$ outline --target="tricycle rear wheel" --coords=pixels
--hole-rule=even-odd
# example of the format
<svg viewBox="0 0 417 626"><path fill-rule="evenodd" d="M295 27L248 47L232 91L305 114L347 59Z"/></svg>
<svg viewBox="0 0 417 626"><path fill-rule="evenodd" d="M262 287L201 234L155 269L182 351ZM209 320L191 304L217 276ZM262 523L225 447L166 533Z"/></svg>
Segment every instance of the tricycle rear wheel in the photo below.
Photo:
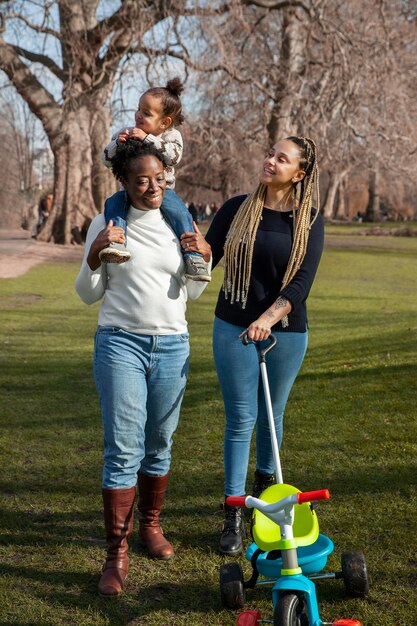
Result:
<svg viewBox="0 0 417 626"><path fill-rule="evenodd" d="M288 593L284 593L279 599L275 607L274 614L274 626L309 626L309 620L307 606L304 594Z"/></svg>
<svg viewBox="0 0 417 626"><path fill-rule="evenodd" d="M240 609L244 607L245 599L244 597L243 574L241 566L237 563L231 563L222 565L219 572L220 576L220 589L222 605L226 608L233 609Z"/></svg>
<svg viewBox="0 0 417 626"><path fill-rule="evenodd" d="M367 594L369 590L369 586L367 570L365 559L363 552L357 551L351 551L342 553L341 562L342 570L346 591L350 596L357 597L361 597Z"/></svg>

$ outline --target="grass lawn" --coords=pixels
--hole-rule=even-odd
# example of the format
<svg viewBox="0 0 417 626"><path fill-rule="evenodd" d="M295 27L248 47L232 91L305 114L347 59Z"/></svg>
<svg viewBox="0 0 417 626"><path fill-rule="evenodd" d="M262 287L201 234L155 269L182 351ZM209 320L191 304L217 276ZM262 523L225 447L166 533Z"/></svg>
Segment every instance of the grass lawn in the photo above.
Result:
<svg viewBox="0 0 417 626"><path fill-rule="evenodd" d="M222 271L218 269L201 299L188 305L192 352L189 382L173 450L172 476L162 523L177 552L176 558L166 563L152 561L143 553L136 535L131 539L131 568L124 595L113 601L101 600L95 592L105 551L100 489L102 443L101 424L92 375L92 351L98 308L83 305L72 288L79 267L72 264L38 266L21 278L0 280L1 497L0 518L0 626L139 625L151 626L233 626L237 613L221 609L217 571L225 559L216 554L222 516L219 510L223 489L222 449L223 409L211 353L211 323ZM326 570L338 570L343 550L364 550L371 580L370 596L363 600L345 598L343 582L330 579L316 582L321 619L328 622L341 617L356 617L366 626L413 626L417 613L416 491L417 321L417 238L393 237L358 237L350 227L329 226L327 245L309 303L310 347L287 407L282 455L284 480L304 490L328 487L333 497L317 509L321 528L336 544ZM246 608L260 608L264 618L272 618L270 588L248 591ZM240 557L246 576L251 567ZM253 465L247 482L251 485Z"/></svg>

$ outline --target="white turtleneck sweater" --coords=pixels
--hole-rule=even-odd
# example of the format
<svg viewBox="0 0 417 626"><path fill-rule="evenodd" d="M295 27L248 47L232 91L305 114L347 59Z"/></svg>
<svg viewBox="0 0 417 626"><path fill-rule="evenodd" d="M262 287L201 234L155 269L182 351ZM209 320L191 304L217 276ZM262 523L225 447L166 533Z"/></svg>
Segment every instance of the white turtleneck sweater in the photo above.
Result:
<svg viewBox="0 0 417 626"><path fill-rule="evenodd" d="M184 278L184 264L178 239L170 227L165 221L159 209L144 211L131 206L128 213L127 226L127 248L131 254L131 260L122 264L103 264L95 271L91 270L87 262L87 256L92 243L100 231L106 227L103 213L95 217L88 230L83 261L75 285L77 293L86 304L91 304L104 297L99 314L98 325L119 327L131 332L149 335L159 335L180 334L188 331L185 316L187 296L194 300L199 297L207 285L206 282L193 281Z"/></svg>

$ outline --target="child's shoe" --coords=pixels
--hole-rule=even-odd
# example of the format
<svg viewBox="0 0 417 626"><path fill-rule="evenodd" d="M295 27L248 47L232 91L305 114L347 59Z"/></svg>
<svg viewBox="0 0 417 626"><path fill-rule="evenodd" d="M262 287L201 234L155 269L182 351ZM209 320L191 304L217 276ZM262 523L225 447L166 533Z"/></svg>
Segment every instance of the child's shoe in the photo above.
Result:
<svg viewBox="0 0 417 626"><path fill-rule="evenodd" d="M208 269L208 265L200 255L187 255L185 258L185 277L195 281L211 282L211 277L210 273Z"/></svg>
<svg viewBox="0 0 417 626"><path fill-rule="evenodd" d="M110 243L107 247L100 251L99 256L100 260L104 263L115 263L120 264L130 260L131 256L130 252L125 248L124 244L114 243Z"/></svg>

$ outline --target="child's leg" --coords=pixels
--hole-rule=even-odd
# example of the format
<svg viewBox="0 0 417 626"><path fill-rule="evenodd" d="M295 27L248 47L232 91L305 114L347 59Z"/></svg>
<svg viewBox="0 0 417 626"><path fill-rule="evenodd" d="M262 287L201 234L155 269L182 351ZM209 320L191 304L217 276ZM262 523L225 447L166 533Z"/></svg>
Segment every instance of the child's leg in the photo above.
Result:
<svg viewBox="0 0 417 626"><path fill-rule="evenodd" d="M124 229L125 237L126 239L126 220L127 210L126 191L119 191L106 199L104 207L104 214L107 225L109 223L110 219L113 220L113 224L116 225L116 220L118 226L120 226Z"/></svg>
<svg viewBox="0 0 417 626"><path fill-rule="evenodd" d="M184 232L193 232L194 230L192 217L186 206L176 193L171 189L166 189L161 207L161 212L179 239ZM193 280L209 282L211 279L207 264L200 253L194 251L190 252L182 251L186 267L185 276Z"/></svg>
<svg viewBox="0 0 417 626"><path fill-rule="evenodd" d="M107 225L111 219L114 225L123 228L125 237L125 244L111 243L99 253L100 260L105 263L123 263L129 260L131 255L126 249L127 235L127 225L126 218L129 205L127 201L126 191L119 191L114 194L105 201L104 215Z"/></svg>
<svg viewBox="0 0 417 626"><path fill-rule="evenodd" d="M166 189L161 207L161 212L179 239L184 232L194 232L192 217L186 206L179 196L171 189ZM196 252L189 252L185 253L183 250L183 255L192 254L200 254Z"/></svg>

